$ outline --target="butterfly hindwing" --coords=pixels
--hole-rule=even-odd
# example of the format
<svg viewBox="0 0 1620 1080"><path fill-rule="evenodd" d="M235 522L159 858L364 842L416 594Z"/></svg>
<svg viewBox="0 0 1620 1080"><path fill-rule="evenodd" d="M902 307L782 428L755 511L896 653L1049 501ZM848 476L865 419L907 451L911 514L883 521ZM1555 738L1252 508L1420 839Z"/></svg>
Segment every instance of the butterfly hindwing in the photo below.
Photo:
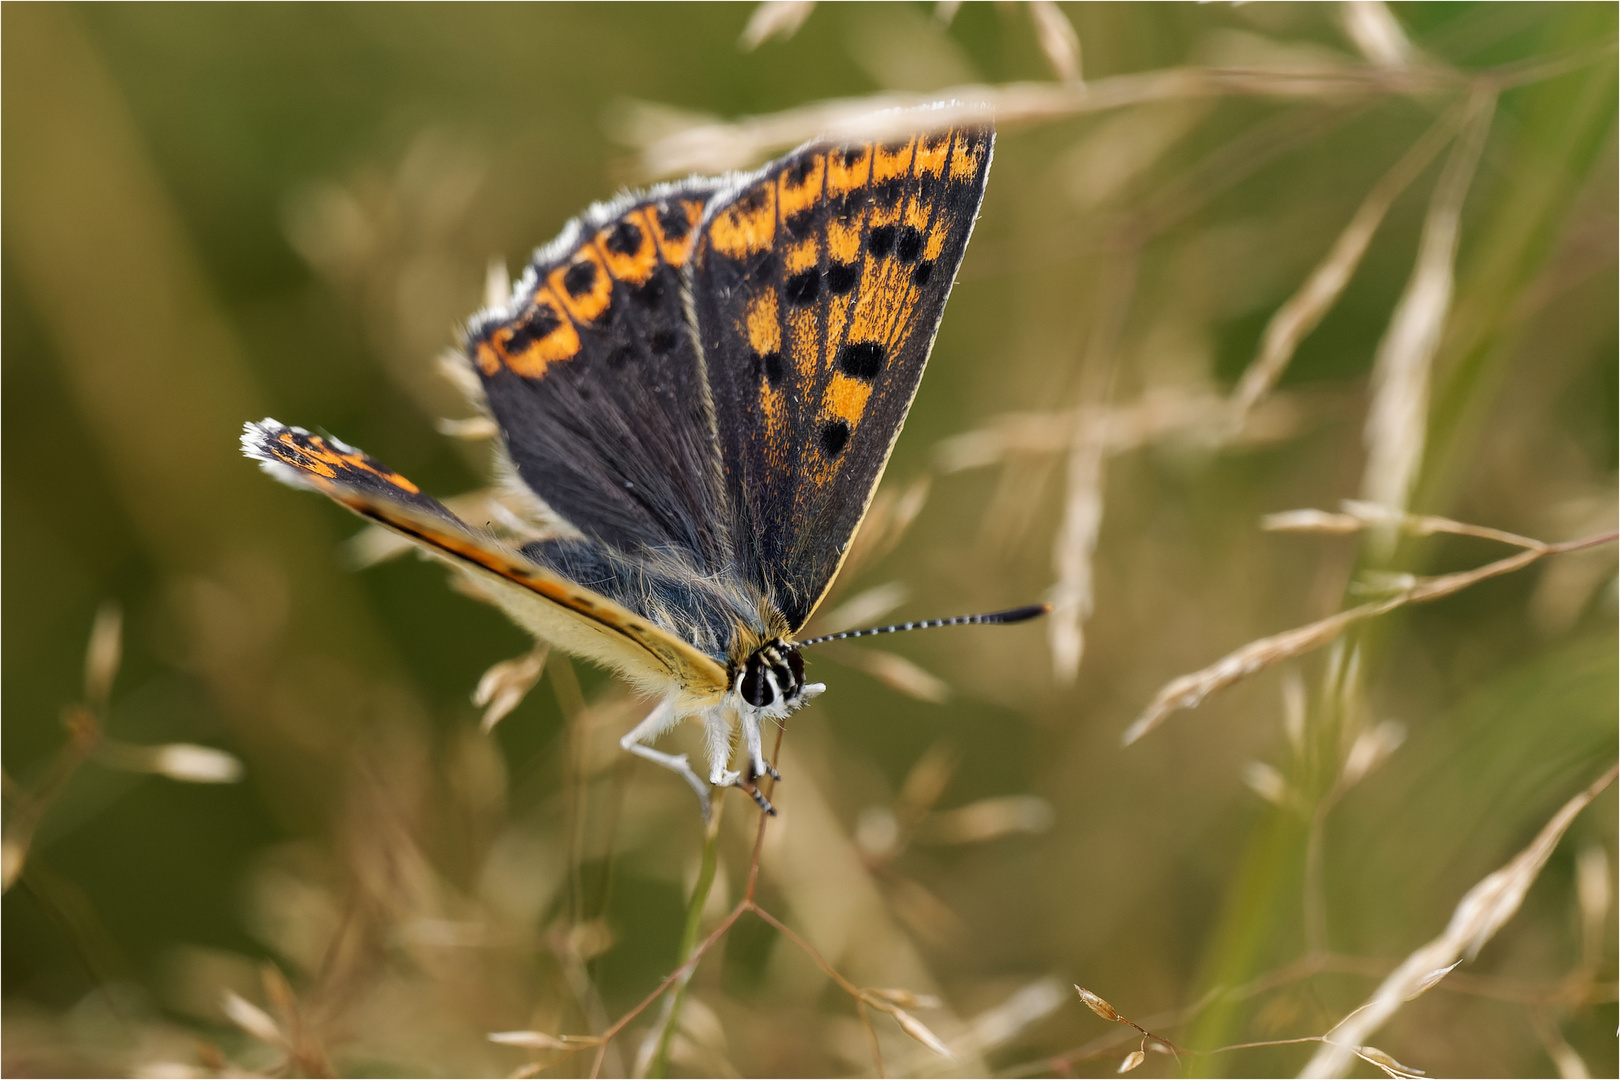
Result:
<svg viewBox="0 0 1620 1080"><path fill-rule="evenodd" d="M528 629L572 652L612 666L646 687L663 693L670 682L697 699L723 694L727 684L724 667L695 648L688 640L657 625L649 614L635 609L634 580L622 589L614 578L599 582L606 588L592 588L535 559L543 545L534 545L534 554L517 551L475 531L439 502L423 494L412 482L352 446L268 419L245 426L241 448L284 482L322 492L354 512L406 536L425 551L488 586L494 599Z"/></svg>
<svg viewBox="0 0 1620 1080"><path fill-rule="evenodd" d="M994 139L986 128L955 128L891 144L810 144L714 197L706 212L689 271L740 559L754 582L773 598L791 630L802 628L832 580L877 484L914 395L981 201Z"/></svg>
<svg viewBox="0 0 1620 1080"><path fill-rule="evenodd" d="M487 311L472 322L465 345L519 476L551 508L587 536L627 553L672 546L686 552L706 572L723 564L730 546L708 389L683 300L683 277L705 204L719 183L693 180L592 209L536 255L505 308Z"/></svg>

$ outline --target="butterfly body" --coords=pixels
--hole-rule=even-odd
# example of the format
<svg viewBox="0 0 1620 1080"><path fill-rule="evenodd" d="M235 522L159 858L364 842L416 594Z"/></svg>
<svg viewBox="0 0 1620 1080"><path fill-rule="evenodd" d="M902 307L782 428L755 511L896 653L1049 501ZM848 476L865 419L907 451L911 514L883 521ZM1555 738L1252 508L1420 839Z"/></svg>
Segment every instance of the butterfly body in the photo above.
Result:
<svg viewBox="0 0 1620 1080"><path fill-rule="evenodd" d="M509 540L467 524L405 479L351 446L270 420L247 426L242 448L282 480L318 491L404 536L469 577L535 637L618 671L662 704L624 740L627 749L682 773L707 806L707 788L683 758L653 750L650 739L680 719L699 718L708 734L708 784L746 786L770 771L761 754L760 723L782 720L825 688L807 681L795 639L833 582L876 487L917 387L982 197L994 138L988 129L955 127L889 145L812 143L749 175L664 185L593 207L537 253L505 301L472 318L465 336L465 359L477 378L476 402L501 430L496 467L532 529ZM730 770L735 719L747 748L746 771Z"/></svg>

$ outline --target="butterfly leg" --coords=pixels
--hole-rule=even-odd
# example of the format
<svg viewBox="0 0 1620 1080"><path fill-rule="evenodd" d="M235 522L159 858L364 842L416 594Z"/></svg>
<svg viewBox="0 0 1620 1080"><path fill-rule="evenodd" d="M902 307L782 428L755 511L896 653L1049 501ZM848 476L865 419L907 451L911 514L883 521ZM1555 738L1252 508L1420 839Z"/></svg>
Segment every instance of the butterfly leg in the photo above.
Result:
<svg viewBox="0 0 1620 1080"><path fill-rule="evenodd" d="M774 817L777 812L757 786L757 781L762 777L768 775L775 779L780 779L779 774L763 761L761 738L757 714L747 708L740 710L740 720L744 735L745 745L748 756L748 766L744 775L738 775L733 784L748 793L762 811Z"/></svg>
<svg viewBox="0 0 1620 1080"><path fill-rule="evenodd" d="M685 754L674 755L658 751L642 740L654 739L677 722L673 698L666 698L640 723L620 740L621 747L634 754L676 772L694 789L701 803L703 815L706 821L710 811L709 789L692 768Z"/></svg>
<svg viewBox="0 0 1620 1080"><path fill-rule="evenodd" d="M751 767L751 779L756 780L763 776L768 776L774 780L781 780L780 774L768 763L764 760L762 750L762 738L757 715L751 711L742 717L742 724Z"/></svg>
<svg viewBox="0 0 1620 1080"><path fill-rule="evenodd" d="M717 707L705 715L705 721L711 767L710 782L717 787L737 787L749 794L763 812L775 816L775 810L753 782L759 774L754 772L751 762L747 773L726 768L731 757L733 733L726 710ZM754 740L748 744L751 754L756 751L758 743L757 725L752 728ZM745 715L741 720L745 734L750 731L749 720Z"/></svg>

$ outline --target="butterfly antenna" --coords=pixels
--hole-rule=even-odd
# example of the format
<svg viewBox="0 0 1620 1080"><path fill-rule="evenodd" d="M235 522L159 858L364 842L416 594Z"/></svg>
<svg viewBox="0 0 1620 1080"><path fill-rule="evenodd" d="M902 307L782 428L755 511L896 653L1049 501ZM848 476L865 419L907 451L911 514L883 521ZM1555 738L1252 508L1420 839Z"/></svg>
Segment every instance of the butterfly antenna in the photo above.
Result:
<svg viewBox="0 0 1620 1080"><path fill-rule="evenodd" d="M996 612L910 622L831 634L796 643L798 649L827 642L867 636L933 628L963 625L996 624L1011 624L1026 621L1052 611L1051 605L1042 603Z"/></svg>

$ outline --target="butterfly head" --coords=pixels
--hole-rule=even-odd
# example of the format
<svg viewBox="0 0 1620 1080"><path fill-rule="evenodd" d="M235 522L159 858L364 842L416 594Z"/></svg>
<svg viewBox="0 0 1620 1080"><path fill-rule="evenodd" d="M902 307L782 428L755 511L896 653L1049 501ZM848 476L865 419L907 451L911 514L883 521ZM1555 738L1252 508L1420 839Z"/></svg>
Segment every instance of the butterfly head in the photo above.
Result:
<svg viewBox="0 0 1620 1080"><path fill-rule="evenodd" d="M733 673L732 688L742 703L762 715L781 720L825 690L825 685L820 683L805 683L804 664L797 647L776 638L766 642L747 656Z"/></svg>

